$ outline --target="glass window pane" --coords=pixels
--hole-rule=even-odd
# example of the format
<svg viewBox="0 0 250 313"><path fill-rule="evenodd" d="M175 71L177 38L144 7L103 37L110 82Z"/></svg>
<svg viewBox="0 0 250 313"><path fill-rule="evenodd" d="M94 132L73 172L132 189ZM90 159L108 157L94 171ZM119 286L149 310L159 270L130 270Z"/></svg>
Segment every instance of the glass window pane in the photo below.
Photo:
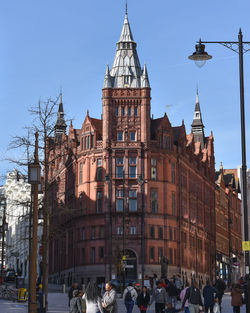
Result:
<svg viewBox="0 0 250 313"><path fill-rule="evenodd" d="M121 212L123 211L123 199L116 199L116 211Z"/></svg>
<svg viewBox="0 0 250 313"><path fill-rule="evenodd" d="M129 177L132 178L136 178L136 166L130 166L129 169Z"/></svg>
<svg viewBox="0 0 250 313"><path fill-rule="evenodd" d="M129 210L132 211L137 211L137 199L130 199L129 202Z"/></svg>

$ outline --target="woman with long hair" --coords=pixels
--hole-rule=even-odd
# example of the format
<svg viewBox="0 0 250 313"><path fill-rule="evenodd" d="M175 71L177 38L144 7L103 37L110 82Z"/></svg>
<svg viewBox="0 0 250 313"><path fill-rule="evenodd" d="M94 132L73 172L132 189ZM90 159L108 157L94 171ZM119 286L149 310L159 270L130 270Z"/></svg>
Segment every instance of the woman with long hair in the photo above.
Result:
<svg viewBox="0 0 250 313"><path fill-rule="evenodd" d="M148 307L150 302L150 295L148 291L146 286L143 286L141 291L137 298L137 304L141 313L146 313Z"/></svg>
<svg viewBox="0 0 250 313"><path fill-rule="evenodd" d="M103 310L101 302L101 299L98 288L95 282L89 282L89 283L87 286L85 293L82 298L83 299L86 301L86 313L104 313Z"/></svg>

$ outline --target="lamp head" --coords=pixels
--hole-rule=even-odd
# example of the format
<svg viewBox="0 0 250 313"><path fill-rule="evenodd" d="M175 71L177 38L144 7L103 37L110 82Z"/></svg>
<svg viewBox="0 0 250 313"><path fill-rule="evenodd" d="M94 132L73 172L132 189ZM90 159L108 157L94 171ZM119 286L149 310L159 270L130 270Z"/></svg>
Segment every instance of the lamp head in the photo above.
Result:
<svg viewBox="0 0 250 313"><path fill-rule="evenodd" d="M201 43L201 39L200 39L198 44L195 45L196 50L193 54L188 57L191 60L195 61L195 64L199 67L203 67L201 66L205 65L206 61L212 58L213 57L206 52L205 51L205 45Z"/></svg>

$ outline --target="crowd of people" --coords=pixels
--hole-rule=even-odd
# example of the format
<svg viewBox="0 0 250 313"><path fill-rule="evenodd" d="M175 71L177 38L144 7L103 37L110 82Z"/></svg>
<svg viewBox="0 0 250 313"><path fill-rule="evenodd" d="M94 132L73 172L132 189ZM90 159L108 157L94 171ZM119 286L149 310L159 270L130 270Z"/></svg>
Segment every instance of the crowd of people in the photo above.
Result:
<svg viewBox="0 0 250 313"><path fill-rule="evenodd" d="M165 279L155 280L151 291L144 285L140 290L130 282L123 292L124 312L128 313L132 313L135 305L137 305L141 313L146 313L148 308L154 303L155 313L174 313L182 311L185 313L222 313L221 305L226 286L224 282L221 278L217 277L214 285L208 280L202 291L197 285L195 280L192 280L191 287L187 281L184 287L180 275L169 280ZM105 291L102 295L95 282L90 281L87 286L85 291L79 289L77 284L73 284L69 292L69 299L70 313L118 313L117 296L115 288L110 281L105 286ZM232 286L231 292L233 313L240 313L240 308L243 304L242 288L238 284Z"/></svg>

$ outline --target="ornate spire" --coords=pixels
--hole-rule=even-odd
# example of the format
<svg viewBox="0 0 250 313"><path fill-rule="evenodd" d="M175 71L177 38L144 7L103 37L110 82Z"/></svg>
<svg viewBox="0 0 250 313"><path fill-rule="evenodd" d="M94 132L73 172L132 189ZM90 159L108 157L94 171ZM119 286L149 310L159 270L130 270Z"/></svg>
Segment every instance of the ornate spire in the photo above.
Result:
<svg viewBox="0 0 250 313"><path fill-rule="evenodd" d="M204 126L202 121L202 117L200 107L199 98L198 89L197 87L196 99L196 103L195 107L194 118L191 127L191 131L194 135L194 141L197 142L199 141L201 144L201 149L205 148L204 147Z"/></svg>
<svg viewBox="0 0 250 313"><path fill-rule="evenodd" d="M107 64L105 77L103 87L103 89L108 88L112 88L112 83L110 74L109 65Z"/></svg>
<svg viewBox="0 0 250 313"><path fill-rule="evenodd" d="M150 85L148 77L147 69L146 64L144 64L143 75L142 73L141 80L141 88L150 88Z"/></svg>
<svg viewBox="0 0 250 313"><path fill-rule="evenodd" d="M60 101L57 116L57 120L55 126L55 137L57 138L61 138L62 134L65 133L67 126L64 118L64 114L62 98L62 89L60 92Z"/></svg>
<svg viewBox="0 0 250 313"><path fill-rule="evenodd" d="M110 70L111 86L113 88L141 88L141 81L142 71L137 53L136 46L136 42L134 41L132 33L128 19L127 10L127 2L126 5L126 12L124 22L119 41L118 40L116 53L113 65L111 71Z"/></svg>

